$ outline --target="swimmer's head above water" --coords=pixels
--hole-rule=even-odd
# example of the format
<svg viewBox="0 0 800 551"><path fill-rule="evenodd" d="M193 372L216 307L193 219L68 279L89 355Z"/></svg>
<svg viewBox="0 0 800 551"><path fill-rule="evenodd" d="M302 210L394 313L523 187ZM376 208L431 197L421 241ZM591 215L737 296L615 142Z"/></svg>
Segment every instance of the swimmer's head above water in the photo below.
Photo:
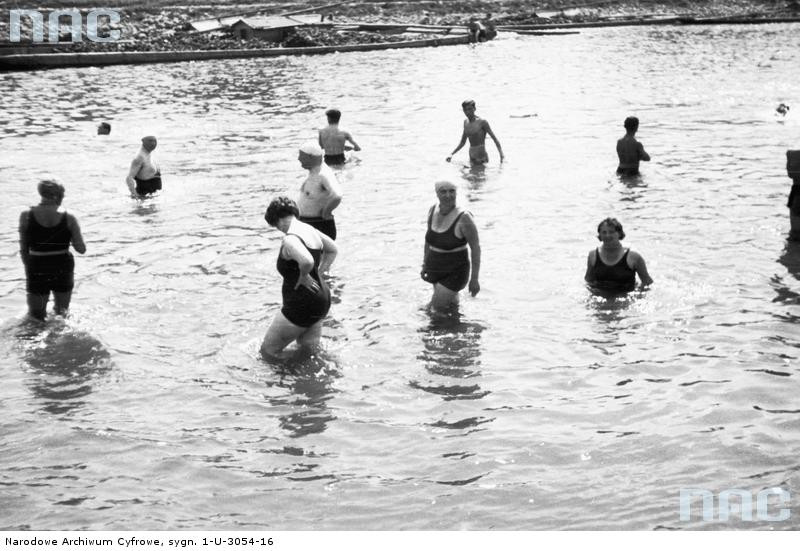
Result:
<svg viewBox="0 0 800 551"><path fill-rule="evenodd" d="M280 196L273 199L268 206L265 213L265 221L271 226L276 227L279 220L288 216L299 217L299 210L295 201L288 197L284 196Z"/></svg>
<svg viewBox="0 0 800 551"><path fill-rule="evenodd" d="M603 220L598 224L597 228L598 236L598 240L602 240L600 233L603 226L606 225L615 231L619 234L619 240L625 239L625 234L623 230L623 226L616 218L608 217Z"/></svg>
<svg viewBox="0 0 800 551"><path fill-rule="evenodd" d="M49 202L54 202L59 205L60 205L65 194L65 187L53 180L42 180L38 185L37 190L42 199Z"/></svg>
<svg viewBox="0 0 800 551"><path fill-rule="evenodd" d="M299 148L298 159L302 167L306 169L310 169L322 164L323 157L324 153L321 147L316 142L306 142Z"/></svg>

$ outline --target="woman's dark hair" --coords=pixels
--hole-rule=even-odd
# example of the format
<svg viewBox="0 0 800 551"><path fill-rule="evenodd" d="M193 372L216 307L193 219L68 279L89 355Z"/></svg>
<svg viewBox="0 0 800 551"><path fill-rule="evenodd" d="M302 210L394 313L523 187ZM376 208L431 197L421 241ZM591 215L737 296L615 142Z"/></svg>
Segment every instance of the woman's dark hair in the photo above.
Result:
<svg viewBox="0 0 800 551"><path fill-rule="evenodd" d="M600 241L600 230L603 225L610 225L613 229L619 233L619 238L620 240L624 239L625 235L622 224L615 218L607 217L597 225L598 238Z"/></svg>
<svg viewBox="0 0 800 551"><path fill-rule="evenodd" d="M278 220L286 216L292 215L296 217L299 216L299 210L294 200L285 196L279 196L272 200L266 210L265 215L265 219L268 224L273 227L277 225Z"/></svg>
<svg viewBox="0 0 800 551"><path fill-rule="evenodd" d="M41 198L56 201L59 205L63 199L65 192L65 187L53 180L42 180L38 185L37 190Z"/></svg>

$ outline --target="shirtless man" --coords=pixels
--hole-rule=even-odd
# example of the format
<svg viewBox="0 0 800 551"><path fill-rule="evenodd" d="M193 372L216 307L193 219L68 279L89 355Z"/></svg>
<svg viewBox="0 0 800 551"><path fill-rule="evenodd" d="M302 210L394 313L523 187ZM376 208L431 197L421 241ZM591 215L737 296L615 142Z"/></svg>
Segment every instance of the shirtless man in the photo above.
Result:
<svg viewBox="0 0 800 551"><path fill-rule="evenodd" d="M157 139L153 136L147 136L142 139L142 146L136 156L133 160L128 174L126 178L126 183L130 191L132 196L142 197L162 189L162 185L160 171L157 163L151 158L151 154L157 145Z"/></svg>
<svg viewBox="0 0 800 551"><path fill-rule="evenodd" d="M488 162L488 155L485 146L485 141L487 133L492 138L499 153L501 162L503 161L504 157L501 145L492 131L488 122L484 119L477 117L475 113L476 107L474 100L467 100L462 103L462 109L467 118L464 122L464 126L462 136L458 145L445 161L450 162L452 158L465 144L468 138L470 143L469 154L471 164L484 164Z"/></svg>
<svg viewBox="0 0 800 551"><path fill-rule="evenodd" d="M333 211L341 203L342 195L336 176L328 166L323 164L323 150L313 142L309 142L300 147L298 159L302 167L308 170L308 175L301 187L297 204L299 212L299 219L315 228L329 237L335 240L337 234Z"/></svg>
<svg viewBox="0 0 800 551"><path fill-rule="evenodd" d="M628 175L639 175L639 161L650 161L650 157L644 149L642 144L634 138L639 126L638 117L626 117L624 124L626 132L624 137L618 140L616 148L619 160L619 165L617 169L617 174Z"/></svg>
<svg viewBox="0 0 800 551"><path fill-rule="evenodd" d="M341 130L338 126L341 116L341 112L337 109L331 109L326 112L328 122L328 126L319 130L319 145L324 149L324 161L328 166L345 164L345 159L344 152L349 150L360 151L361 149L348 132ZM352 147L346 145L346 141L352 143Z"/></svg>

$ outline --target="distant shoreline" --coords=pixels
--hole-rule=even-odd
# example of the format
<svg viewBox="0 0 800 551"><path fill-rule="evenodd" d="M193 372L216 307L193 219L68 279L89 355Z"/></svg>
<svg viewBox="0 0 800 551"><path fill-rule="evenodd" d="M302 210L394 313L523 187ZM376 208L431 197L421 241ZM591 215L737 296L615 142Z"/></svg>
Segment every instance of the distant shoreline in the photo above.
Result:
<svg viewBox="0 0 800 551"><path fill-rule="evenodd" d="M11 43L9 39L9 15L0 16L0 56L9 54L84 53L186 52L208 50L252 50L273 48L324 47L385 43L433 37L418 35L400 35L389 32L358 32L342 29L341 24L374 23L419 24L463 28L473 20L489 20L500 29L524 25L534 29L561 28L572 25L589 26L636 24L643 19L684 18L685 22L706 18L745 17L755 20L793 21L800 16L800 2L793 0L783 2L742 0L664 1L601 1L571 2L560 0L537 3L535 7L525 0L462 0L387 2L370 1L317 4L326 21L340 26L334 29L306 28L300 27L285 34L279 42L255 38L241 39L229 31L197 33L190 23L194 21L241 13L253 14L254 10L273 15L309 7L308 3L279 2L255 5L222 0L214 5L186 0L177 6L167 0L153 1L143 8L121 0L104 0L101 5L119 11L121 18L119 25L104 28L105 20L100 21L99 36L107 36L110 31L119 31L121 40L103 43L90 41L35 44L31 40L31 26L27 20L23 20L22 43ZM82 0L42 0L38 9L45 14L54 9L69 9L74 5L85 13L98 2ZM18 7L18 2L1 1L0 6L5 12Z"/></svg>

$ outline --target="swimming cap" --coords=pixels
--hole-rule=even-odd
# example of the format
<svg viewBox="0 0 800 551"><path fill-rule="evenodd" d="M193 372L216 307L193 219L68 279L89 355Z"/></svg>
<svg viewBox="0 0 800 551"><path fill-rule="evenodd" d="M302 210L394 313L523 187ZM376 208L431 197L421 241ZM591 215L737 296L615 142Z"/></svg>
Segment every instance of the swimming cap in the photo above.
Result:
<svg viewBox="0 0 800 551"><path fill-rule="evenodd" d="M304 153L311 156L318 157L323 157L323 151L319 145L314 142L310 141L305 143L299 148L300 152Z"/></svg>
<svg viewBox="0 0 800 551"><path fill-rule="evenodd" d="M435 191L437 192L441 189L445 187L451 187L457 190L457 188L456 184L446 180L440 180L435 183Z"/></svg>
<svg viewBox="0 0 800 551"><path fill-rule="evenodd" d="M53 180L43 180L38 185L38 191L41 197L46 199L59 200L63 198L65 191L64 187Z"/></svg>

